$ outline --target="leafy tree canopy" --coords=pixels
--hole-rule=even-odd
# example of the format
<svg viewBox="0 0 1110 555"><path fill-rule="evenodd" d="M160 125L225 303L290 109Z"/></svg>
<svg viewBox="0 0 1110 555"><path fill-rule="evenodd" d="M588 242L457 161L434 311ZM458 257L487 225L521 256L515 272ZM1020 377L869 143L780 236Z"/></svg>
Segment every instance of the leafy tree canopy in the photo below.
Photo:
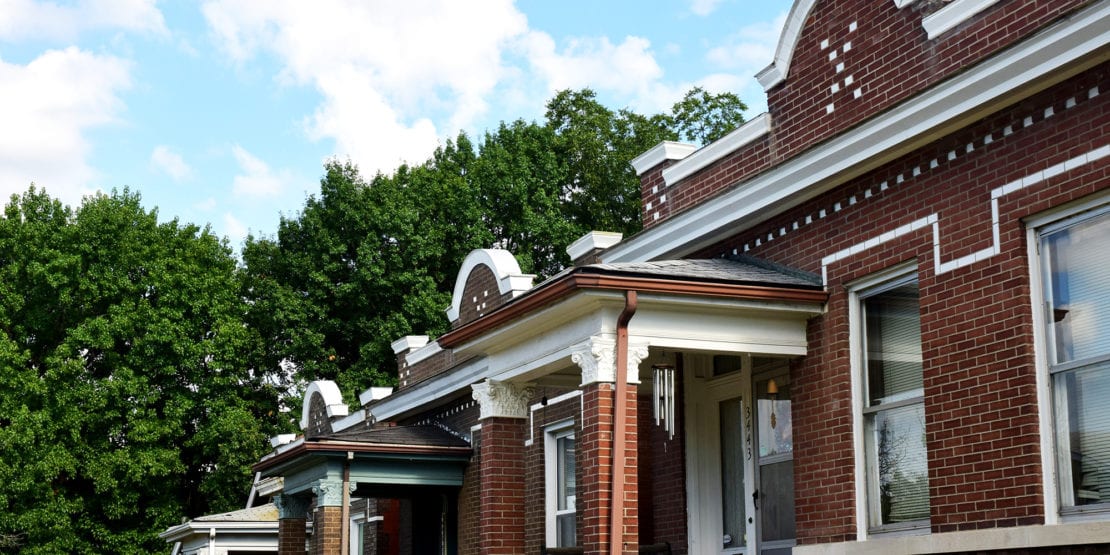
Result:
<svg viewBox="0 0 1110 555"><path fill-rule="evenodd" d="M89 197L74 211L32 187L25 195L13 197L0 221L0 454L0 538L23 553L147 553L166 549L156 533L185 516L240 506L250 483L250 466L265 447L267 412L276 409L277 393L262 376L248 372L239 355L254 349L258 339L244 325L236 264L227 245L206 230L173 222L158 224L156 214L142 209L137 195L126 192Z"/></svg>
<svg viewBox="0 0 1110 555"><path fill-rule="evenodd" d="M265 368L283 364L292 369L291 380L301 385L315 379L335 379L352 405L358 392L371 386L395 383L395 359L389 343L408 333L437 335L447 330L445 314L460 263L473 248L503 248L515 254L523 270L544 279L570 264L564 248L589 230L619 231L629 236L640 229L640 182L628 162L661 141L686 137L709 141L741 123L744 104L732 94L714 95L695 87L667 114L642 115L629 110L612 110L599 103L593 90L561 91L548 101L544 123L517 120L486 132L475 145L465 133L448 142L423 164L401 166L392 174L365 179L350 162L328 161L318 196L311 196L298 214L281 220L276 237L249 238L243 252L251 305L247 321L267 340Z"/></svg>

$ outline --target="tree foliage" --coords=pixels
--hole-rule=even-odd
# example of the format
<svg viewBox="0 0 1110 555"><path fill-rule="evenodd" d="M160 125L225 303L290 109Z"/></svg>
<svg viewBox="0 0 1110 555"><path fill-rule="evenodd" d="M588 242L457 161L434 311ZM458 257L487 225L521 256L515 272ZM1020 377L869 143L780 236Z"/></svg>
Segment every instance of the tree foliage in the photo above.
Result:
<svg viewBox="0 0 1110 555"><path fill-rule="evenodd" d="M249 238L243 252L251 303L248 322L267 340L266 368L286 363L298 384L321 378L336 380L350 403L368 386L393 384L395 360L389 344L404 335L415 333L437 335L447 330L445 313L462 259L474 248L503 248L515 254L523 270L544 279L569 264L564 248L590 229L633 233L640 229L640 182L628 162L661 141L677 139L680 132L697 129L700 137L740 122L743 105L734 95L712 95L695 88L668 114L643 115L627 110L611 110L598 102L593 90L561 91L548 101L544 123L517 120L485 133L476 145L463 133L436 151L429 161L365 180L350 162L328 161L318 196L310 196L299 214L281 220L276 237Z"/></svg>
<svg viewBox="0 0 1110 555"><path fill-rule="evenodd" d="M138 196L127 192L89 197L74 211L34 188L20 197L13 197L0 221L0 454L0 536L26 553L145 553L165 549L156 533L185 516L240 506L250 483L250 467L265 446L267 414L278 399L264 377L247 372L240 355L254 349L258 339L243 324L239 279L230 249L207 230L173 222L158 224L156 213L142 209Z"/></svg>
<svg viewBox="0 0 1110 555"><path fill-rule="evenodd" d="M661 141L685 137L709 141L739 123L742 104L732 95L710 95L696 88L668 114L645 115L603 107L590 90L560 92L548 102L544 122L513 121L483 134L476 144L464 133L440 147L428 161L366 179L351 162L328 161L317 194L295 215L282 218L274 237L249 237L239 266L227 245L205 228L159 219L128 191L90 197L74 210L34 188L10 200L0 221L0 522L0 552L49 553L146 553L166 548L156 534L185 517L239 507L250 483L250 467L267 448L265 437L294 425L283 409L297 413L303 386L308 380L333 379L353 404L360 390L396 381L391 341L411 333L441 334L448 329L445 313L462 259L475 248L504 248L516 254L523 270L545 279L569 264L564 247L590 229L635 233L640 227L640 184L628 161Z"/></svg>
<svg viewBox="0 0 1110 555"><path fill-rule="evenodd" d="M685 140L704 145L716 141L735 129L744 121L743 112L748 108L736 94L728 92L713 94L700 87L694 87L684 95L683 99L673 105L671 115L675 131Z"/></svg>

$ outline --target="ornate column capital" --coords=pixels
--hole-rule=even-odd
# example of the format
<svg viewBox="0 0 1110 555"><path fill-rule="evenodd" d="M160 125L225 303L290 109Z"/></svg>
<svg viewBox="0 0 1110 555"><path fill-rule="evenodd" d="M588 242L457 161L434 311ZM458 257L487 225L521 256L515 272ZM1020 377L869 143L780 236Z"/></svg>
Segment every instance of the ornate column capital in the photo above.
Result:
<svg viewBox="0 0 1110 555"><path fill-rule="evenodd" d="M317 498L316 504L318 507L329 506L343 506L343 482L338 480L320 480L311 488Z"/></svg>
<svg viewBox="0 0 1110 555"><path fill-rule="evenodd" d="M472 385L472 397L480 404L480 420L494 417L517 418L526 418L528 414L528 402L534 390L534 386L530 384L518 384L487 379L485 381Z"/></svg>
<svg viewBox="0 0 1110 555"><path fill-rule="evenodd" d="M304 496L285 494L272 495L272 500L278 510L279 515L279 519L303 518L307 518L309 504L309 500Z"/></svg>
<svg viewBox="0 0 1110 555"><path fill-rule="evenodd" d="M573 362L579 365L582 370L582 386L600 382L605 383L614 383L616 379L616 343L614 339L599 337L592 337L586 341L574 347L571 357ZM627 382L633 384L639 384L639 363L648 356L648 345L644 343L630 342L628 346L628 356L626 374Z"/></svg>

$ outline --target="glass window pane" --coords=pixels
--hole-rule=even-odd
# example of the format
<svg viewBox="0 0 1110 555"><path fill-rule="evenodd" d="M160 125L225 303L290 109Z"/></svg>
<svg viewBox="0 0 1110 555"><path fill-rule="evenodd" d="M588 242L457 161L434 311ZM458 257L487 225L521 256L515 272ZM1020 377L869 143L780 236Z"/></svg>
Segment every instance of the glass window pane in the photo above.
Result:
<svg viewBox="0 0 1110 555"><path fill-rule="evenodd" d="M576 545L576 522L574 512L569 514L559 515L556 517L557 539L557 547L572 547Z"/></svg>
<svg viewBox="0 0 1110 555"><path fill-rule="evenodd" d="M879 501L872 519L875 526L929 519L929 499L924 416L924 408L921 403L875 412L869 420L869 437L867 443L871 486L879 491L872 493Z"/></svg>
<svg viewBox="0 0 1110 555"><path fill-rule="evenodd" d="M574 504L576 483L575 466L575 440L573 435L562 437L557 440L558 458L558 475L557 479L558 489L557 510L571 510L575 508Z"/></svg>
<svg viewBox="0 0 1110 555"><path fill-rule="evenodd" d="M771 380L761 381L757 383L758 436L759 456L764 457L792 453L792 419L790 395L790 387L784 376ZM775 393L769 392L773 388Z"/></svg>
<svg viewBox="0 0 1110 555"><path fill-rule="evenodd" d="M1058 427L1057 447L1063 464L1068 464L1070 468L1062 468L1060 473L1062 477L1070 476L1070 484L1060 484L1063 488L1072 487L1071 491L1064 494L1064 499L1073 499L1076 505L1110 502L1110 400L1110 363L1056 374L1056 387L1064 391L1064 401L1056 406L1056 419L1065 425Z"/></svg>
<svg viewBox="0 0 1110 555"><path fill-rule="evenodd" d="M1048 304L1049 331L1053 339L1053 362L1057 364L1096 357L1110 353L1110 271L1110 217L1104 216L1085 221L1045 235L1042 239L1042 254L1045 260L1047 284L1045 293Z"/></svg>
<svg viewBox="0 0 1110 555"><path fill-rule="evenodd" d="M793 470L793 461L789 460L760 466L759 471L760 482L759 511L761 522L761 541L787 540L795 538L795 516Z"/></svg>
<svg viewBox="0 0 1110 555"><path fill-rule="evenodd" d="M869 407L923 395L921 340L918 287L916 281L867 297L863 302L865 334L865 361L869 386Z"/></svg>
<svg viewBox="0 0 1110 555"><path fill-rule="evenodd" d="M721 459L721 482L723 521L723 533L728 541L724 541L723 547L728 548L741 547L745 545L745 508L743 443L741 421L741 403L738 397L720 403Z"/></svg>

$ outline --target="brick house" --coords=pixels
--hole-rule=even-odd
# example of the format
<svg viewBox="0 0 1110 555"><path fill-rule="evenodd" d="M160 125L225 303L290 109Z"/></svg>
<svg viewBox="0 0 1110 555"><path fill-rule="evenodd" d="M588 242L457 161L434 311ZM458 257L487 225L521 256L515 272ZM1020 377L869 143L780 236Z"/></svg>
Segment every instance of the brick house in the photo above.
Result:
<svg viewBox="0 0 1110 555"><path fill-rule="evenodd" d="M476 250L462 263L448 315L453 329L433 341L414 335L395 342L400 374L396 392L364 392L362 410L350 415L333 383L315 382L306 395L303 436L280 444L257 465L279 507L282 552L306 551L306 522L312 521L312 552L333 553L365 540L367 553L980 553L1110 553L1110 546L1110 0L796 0L771 65L758 76L768 93L769 111L705 148L665 142L631 162L642 178L644 231L628 239L595 232L570 247L576 266L536 285L504 250ZM350 498L370 500L357 525L352 527Z"/></svg>

